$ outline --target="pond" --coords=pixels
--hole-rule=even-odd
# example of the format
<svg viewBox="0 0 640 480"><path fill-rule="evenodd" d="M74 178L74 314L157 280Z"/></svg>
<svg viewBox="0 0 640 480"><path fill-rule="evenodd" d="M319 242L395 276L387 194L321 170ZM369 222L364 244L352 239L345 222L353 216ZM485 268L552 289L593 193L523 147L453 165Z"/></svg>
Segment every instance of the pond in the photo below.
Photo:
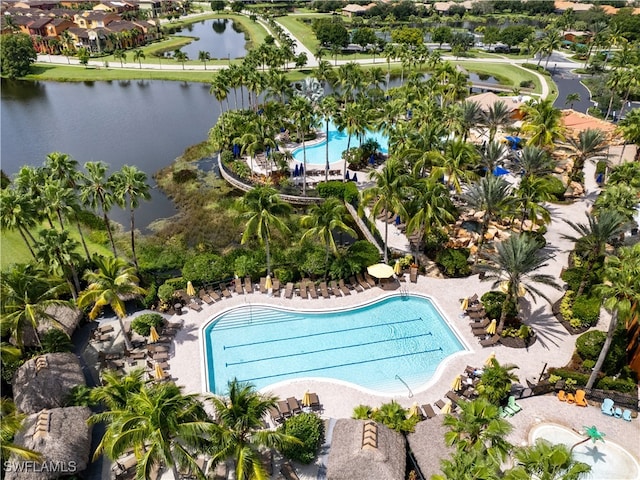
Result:
<svg viewBox="0 0 640 480"><path fill-rule="evenodd" d="M244 32L240 29L238 24L228 19L212 19L197 22L190 24L174 35L179 36L198 37L187 45L183 46L180 50L188 55L189 59L194 60L198 59L199 51L205 51L209 53L212 59L233 59L245 57L247 51L245 47L246 41Z"/></svg>

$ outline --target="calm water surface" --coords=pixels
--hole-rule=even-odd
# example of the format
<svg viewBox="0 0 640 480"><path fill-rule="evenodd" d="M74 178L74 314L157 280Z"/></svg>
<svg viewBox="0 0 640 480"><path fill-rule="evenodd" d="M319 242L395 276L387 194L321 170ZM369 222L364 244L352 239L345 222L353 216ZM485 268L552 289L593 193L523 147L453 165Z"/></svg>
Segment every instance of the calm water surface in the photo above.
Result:
<svg viewBox="0 0 640 480"><path fill-rule="evenodd" d="M175 35L182 36L198 37L198 39L183 47L180 50L188 55L189 59L197 59L200 51L210 52L211 58L243 58L246 54L245 46L246 42L244 34L236 25L233 21L226 19L215 19L213 20L205 20L191 24Z"/></svg>
<svg viewBox="0 0 640 480"><path fill-rule="evenodd" d="M1 127L0 148L2 169L10 175L15 174L22 165L40 166L49 152L58 151L70 154L81 164L87 161L105 161L115 170L126 164L135 165L148 174L152 184L151 174L169 164L189 146L205 140L219 113L219 104L209 93L209 84L154 81L100 82L70 83L10 81L3 79L1 85ZM151 202L143 202L137 212L137 223L141 228L158 218L168 217L176 213L172 202L158 190L153 189ZM124 212L113 211L113 219L127 225L128 215Z"/></svg>

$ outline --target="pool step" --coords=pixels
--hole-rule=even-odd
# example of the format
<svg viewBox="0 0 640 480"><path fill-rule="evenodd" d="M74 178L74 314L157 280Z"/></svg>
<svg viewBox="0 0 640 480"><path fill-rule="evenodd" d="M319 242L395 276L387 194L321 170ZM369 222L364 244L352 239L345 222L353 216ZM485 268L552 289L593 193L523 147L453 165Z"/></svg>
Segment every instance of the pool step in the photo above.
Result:
<svg viewBox="0 0 640 480"><path fill-rule="evenodd" d="M248 326L254 323L262 325L272 323L287 322L299 320L304 320L304 318L295 316L288 312L284 312L273 309L266 309L262 307L242 307L242 308L225 313L223 320L217 323L213 329L220 330L231 329Z"/></svg>

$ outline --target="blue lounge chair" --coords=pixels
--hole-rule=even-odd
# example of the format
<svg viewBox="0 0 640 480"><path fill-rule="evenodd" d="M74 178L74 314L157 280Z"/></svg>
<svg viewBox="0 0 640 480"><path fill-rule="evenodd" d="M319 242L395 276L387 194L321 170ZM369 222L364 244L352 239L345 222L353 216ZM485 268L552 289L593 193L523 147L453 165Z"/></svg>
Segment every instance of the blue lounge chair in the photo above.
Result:
<svg viewBox="0 0 640 480"><path fill-rule="evenodd" d="M614 413L615 418L622 418L623 414L622 410L618 407L616 407Z"/></svg>
<svg viewBox="0 0 640 480"><path fill-rule="evenodd" d="M510 396L508 400L508 402L507 407L516 413L521 411L522 407L516 403L516 400L514 396Z"/></svg>
<svg viewBox="0 0 640 480"><path fill-rule="evenodd" d="M630 422L632 418L631 416L632 412L630 410L626 409L625 409L622 416L623 419Z"/></svg>
<svg viewBox="0 0 640 480"><path fill-rule="evenodd" d="M615 415L614 414L614 401L608 398L605 398L604 402L602 404L601 409L602 413L611 416Z"/></svg>

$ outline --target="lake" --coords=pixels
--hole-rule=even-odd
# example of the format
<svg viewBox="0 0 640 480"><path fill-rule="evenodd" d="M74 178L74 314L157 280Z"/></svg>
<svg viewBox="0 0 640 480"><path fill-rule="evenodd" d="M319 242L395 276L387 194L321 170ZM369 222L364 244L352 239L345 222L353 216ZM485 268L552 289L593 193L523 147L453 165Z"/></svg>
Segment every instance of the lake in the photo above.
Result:
<svg viewBox="0 0 640 480"><path fill-rule="evenodd" d="M228 19L213 19L192 23L175 33L176 36L183 36L196 37L198 38L187 45L183 46L180 50L188 55L189 59L193 60L198 59L199 51L205 51L209 53L212 59L232 59L241 58L245 56L247 52L245 46L246 42L244 32L240 29L236 23Z"/></svg>

